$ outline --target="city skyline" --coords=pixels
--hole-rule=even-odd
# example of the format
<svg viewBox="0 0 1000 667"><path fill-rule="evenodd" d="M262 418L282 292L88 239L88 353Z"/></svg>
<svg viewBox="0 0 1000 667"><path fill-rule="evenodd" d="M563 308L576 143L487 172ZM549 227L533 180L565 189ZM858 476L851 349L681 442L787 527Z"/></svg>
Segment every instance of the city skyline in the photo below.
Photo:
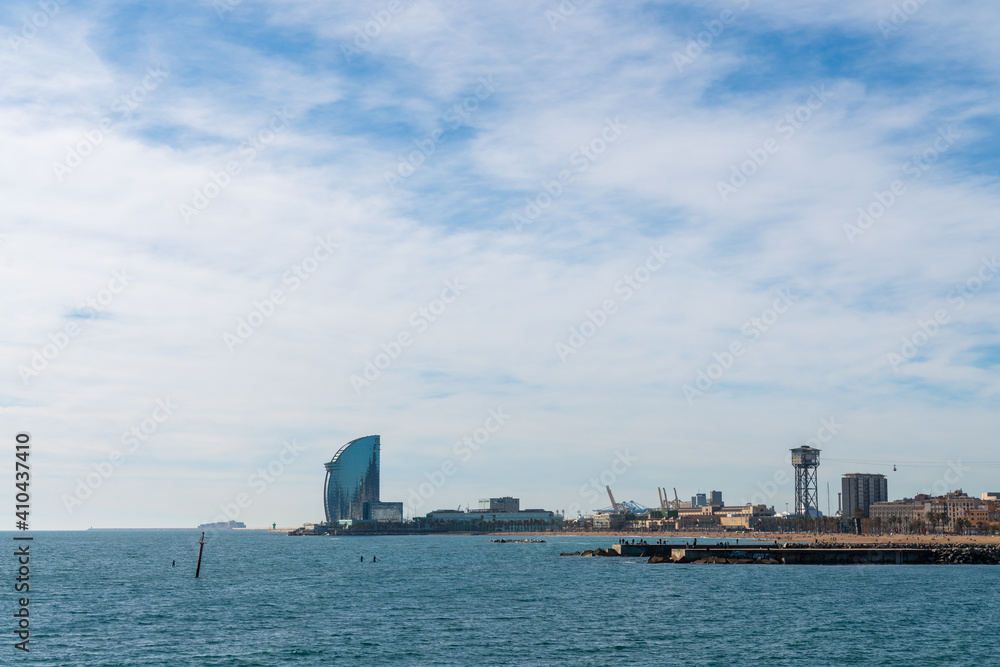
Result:
<svg viewBox="0 0 1000 667"><path fill-rule="evenodd" d="M1 191L9 209L0 227L3 313L0 419L10 433L32 434L32 526L40 530L125 526L178 527L211 521L243 495L237 519L253 526L294 525L322 519L323 466L343 443L372 432L381 435L381 497L404 502L424 483L434 487L417 514L509 494L554 511L606 507L605 484L620 498L655 504L657 487L677 488L682 497L719 488L732 503L758 495L779 510L795 499L789 448L818 446L820 509L846 472L886 474L890 499L961 488L973 494L999 487L995 438L999 392L997 172L995 8L917 4L911 13L889 2L651 3L518 2L469 10L429 2L377 2L344 7L304 0L281 4L221 0L143 7L119 3L15 3L0 9L0 60L9 76L0 100Z"/></svg>

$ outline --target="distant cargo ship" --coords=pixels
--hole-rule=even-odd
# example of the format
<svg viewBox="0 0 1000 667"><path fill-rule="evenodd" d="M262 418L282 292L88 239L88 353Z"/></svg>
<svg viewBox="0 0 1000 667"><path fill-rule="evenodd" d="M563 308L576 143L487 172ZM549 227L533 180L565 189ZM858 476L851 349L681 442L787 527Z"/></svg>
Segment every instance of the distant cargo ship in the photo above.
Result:
<svg viewBox="0 0 1000 667"><path fill-rule="evenodd" d="M197 529L200 530L225 530L238 528L245 529L246 527L245 522L234 521L224 522L208 523L199 525Z"/></svg>

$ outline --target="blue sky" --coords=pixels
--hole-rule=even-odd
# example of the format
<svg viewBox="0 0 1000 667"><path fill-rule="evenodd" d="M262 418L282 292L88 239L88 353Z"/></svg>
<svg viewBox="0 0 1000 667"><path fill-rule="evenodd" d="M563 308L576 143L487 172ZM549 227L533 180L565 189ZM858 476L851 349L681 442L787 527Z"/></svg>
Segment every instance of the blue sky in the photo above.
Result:
<svg viewBox="0 0 1000 667"><path fill-rule="evenodd" d="M28 430L33 438L35 527L188 526L215 519L244 492L253 501L235 513L250 525L294 525L322 518L322 466L345 441L374 432L382 436L383 498L407 501L417 514L511 493L528 506L586 512L608 503L592 491L609 482L618 497L655 504L657 486L676 487L682 497L719 488L729 501L791 502L789 482L765 493L792 448L817 437L825 420L842 425L822 446L821 487L848 472L886 472L892 498L958 485L973 493L998 487L999 466L948 467L948 461L996 462L998 234L996 8L986 2L953 7L882 2L672 2L666 3L512 2L490 7L419 1L337 4L307 1L214 3L207 0L158 6L116 2L4 5L0 18L3 219L0 223L2 298L0 417L7 433ZM492 410L509 416L495 432L484 430Z"/></svg>

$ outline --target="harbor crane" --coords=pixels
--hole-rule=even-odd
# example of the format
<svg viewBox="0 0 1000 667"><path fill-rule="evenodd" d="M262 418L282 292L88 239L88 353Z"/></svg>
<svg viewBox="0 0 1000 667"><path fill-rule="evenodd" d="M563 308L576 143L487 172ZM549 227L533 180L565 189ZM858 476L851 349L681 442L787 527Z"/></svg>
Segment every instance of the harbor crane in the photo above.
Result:
<svg viewBox="0 0 1000 667"><path fill-rule="evenodd" d="M622 512L619 506L616 502L613 495L609 485L606 485L606 489L610 499L611 503L612 510L617 513Z"/></svg>
<svg viewBox="0 0 1000 667"><path fill-rule="evenodd" d="M681 509L681 502L678 496L676 488L673 488L674 496L674 500L670 500L667 491L667 489L658 487L658 493L661 509L665 512L671 510Z"/></svg>
<svg viewBox="0 0 1000 667"><path fill-rule="evenodd" d="M632 500L617 502L614 498L610 486L605 486L611 503L611 507L600 511L610 511L615 513L628 514L634 514L643 515L648 514L649 509L645 506Z"/></svg>

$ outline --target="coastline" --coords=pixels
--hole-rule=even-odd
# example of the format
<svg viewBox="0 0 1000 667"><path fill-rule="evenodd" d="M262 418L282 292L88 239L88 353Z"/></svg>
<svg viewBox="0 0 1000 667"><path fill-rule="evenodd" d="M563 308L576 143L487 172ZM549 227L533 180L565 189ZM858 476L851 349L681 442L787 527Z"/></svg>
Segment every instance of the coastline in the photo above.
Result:
<svg viewBox="0 0 1000 667"><path fill-rule="evenodd" d="M926 535L908 534L885 535L873 534L801 533L756 533L752 532L714 533L688 532L625 533L605 531L542 532L488 533L488 535L508 535L605 537L630 540L640 538L647 539L679 540L696 538L710 540L716 539L730 541L737 539L755 540L761 542L790 542L813 543L817 541L828 544L872 544L885 545L904 544L949 545L1000 545L1000 535L965 535L931 534Z"/></svg>

